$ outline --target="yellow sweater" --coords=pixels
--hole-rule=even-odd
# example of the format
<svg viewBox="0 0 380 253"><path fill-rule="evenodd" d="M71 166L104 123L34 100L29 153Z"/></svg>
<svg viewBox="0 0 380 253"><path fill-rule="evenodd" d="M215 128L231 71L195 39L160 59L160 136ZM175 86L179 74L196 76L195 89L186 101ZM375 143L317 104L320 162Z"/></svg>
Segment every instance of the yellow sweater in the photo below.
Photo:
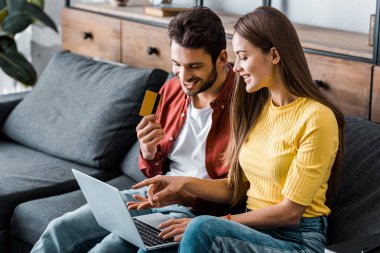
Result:
<svg viewBox="0 0 380 253"><path fill-rule="evenodd" d="M290 104L280 107L274 106L270 98L265 106L256 124L250 132L246 142L242 146L239 155L239 162L250 184L250 188L247 192L247 208L254 210L280 203L285 198L308 207L303 217L313 217L330 214L330 209L325 205L327 184L336 155L339 144L338 129L337 122L333 112L327 107L311 99L305 98L299 98Z"/></svg>

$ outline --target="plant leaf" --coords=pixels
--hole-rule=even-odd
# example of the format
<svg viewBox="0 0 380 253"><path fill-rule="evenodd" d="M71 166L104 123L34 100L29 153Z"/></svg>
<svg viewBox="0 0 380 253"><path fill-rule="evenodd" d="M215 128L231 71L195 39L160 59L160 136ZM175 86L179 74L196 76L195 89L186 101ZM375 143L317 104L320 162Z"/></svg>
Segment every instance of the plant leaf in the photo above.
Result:
<svg viewBox="0 0 380 253"><path fill-rule="evenodd" d="M54 30L54 31L58 33L58 30L53 20L41 9L35 5L30 3L26 3L24 7L24 11L28 13L31 16L37 19L43 23L47 26Z"/></svg>
<svg viewBox="0 0 380 253"><path fill-rule="evenodd" d="M28 3L31 3L36 5L42 9L44 9L44 0L27 0Z"/></svg>
<svg viewBox="0 0 380 253"><path fill-rule="evenodd" d="M15 46L15 42L10 42L12 38L4 36L0 36L0 44L1 48L0 55L0 66L6 74L15 79L21 82L26 85L31 86L35 84L37 79L37 75L34 68L23 55L18 52Z"/></svg>
<svg viewBox="0 0 380 253"><path fill-rule="evenodd" d="M26 0L6 0L6 5L7 5L9 9L9 13L12 13L17 12L23 10L24 6L26 2Z"/></svg>
<svg viewBox="0 0 380 253"><path fill-rule="evenodd" d="M8 9L9 8L5 7L1 9L0 14L0 24L2 23L4 19L8 14Z"/></svg>
<svg viewBox="0 0 380 253"><path fill-rule="evenodd" d="M20 32L27 28L32 22L32 20L31 16L26 13L22 12L16 12L9 15L5 18L3 23L2 26L2 30L11 34L15 34Z"/></svg>
<svg viewBox="0 0 380 253"><path fill-rule="evenodd" d="M16 43L14 39L8 36L4 35L2 36L0 36L0 52L3 52L9 50L16 50L17 52L17 47Z"/></svg>

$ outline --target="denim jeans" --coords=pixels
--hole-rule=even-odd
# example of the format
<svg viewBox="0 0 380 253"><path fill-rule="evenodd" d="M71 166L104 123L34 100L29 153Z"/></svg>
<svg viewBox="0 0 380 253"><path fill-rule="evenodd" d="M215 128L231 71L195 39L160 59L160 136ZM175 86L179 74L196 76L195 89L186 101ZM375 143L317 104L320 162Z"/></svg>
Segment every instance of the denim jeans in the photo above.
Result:
<svg viewBox="0 0 380 253"><path fill-rule="evenodd" d="M58 253L89 252L109 252L116 253L121 252L125 253L142 251L132 244L106 230L99 226L88 205L85 205L80 208L72 212L67 213L51 222L33 248L31 253L49 253L54 252ZM196 217L188 208L177 205L160 208L155 208L148 210L130 210L131 215L134 216L158 212L172 216L173 218ZM146 196L146 188L135 190L126 190L121 193L125 201L134 200L132 196L137 195ZM171 247L163 251L158 250L157 252L177 252L177 247Z"/></svg>
<svg viewBox="0 0 380 253"><path fill-rule="evenodd" d="M323 253L326 243L327 221L326 217L310 218L302 218L299 225L265 230L256 230L235 222L210 216L199 216L191 221L186 229L179 248L179 253L188 253L193 252L197 253L204 252L248 253L296 253L300 252L309 253Z"/></svg>

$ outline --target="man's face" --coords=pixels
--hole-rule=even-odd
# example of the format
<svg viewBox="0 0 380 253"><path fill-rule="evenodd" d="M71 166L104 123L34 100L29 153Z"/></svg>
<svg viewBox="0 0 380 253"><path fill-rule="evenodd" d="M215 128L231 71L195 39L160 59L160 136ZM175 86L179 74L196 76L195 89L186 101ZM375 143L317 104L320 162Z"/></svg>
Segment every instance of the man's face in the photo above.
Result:
<svg viewBox="0 0 380 253"><path fill-rule="evenodd" d="M207 53L204 49L198 49L184 48L174 41L172 41L171 46L172 70L178 79L181 85L183 90L186 95L193 96L205 91L211 87L217 78L217 73L216 66L212 62L211 55Z"/></svg>

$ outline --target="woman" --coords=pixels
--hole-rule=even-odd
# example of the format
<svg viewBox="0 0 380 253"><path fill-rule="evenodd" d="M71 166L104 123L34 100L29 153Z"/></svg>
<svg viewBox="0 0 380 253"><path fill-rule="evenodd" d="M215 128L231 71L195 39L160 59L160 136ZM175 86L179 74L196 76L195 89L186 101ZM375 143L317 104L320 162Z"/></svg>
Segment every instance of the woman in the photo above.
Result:
<svg viewBox="0 0 380 253"><path fill-rule="evenodd" d="M235 215L227 215L224 219L208 216L197 217L188 225L181 241L179 252L323 252L326 243L327 217L330 212L326 202L334 190L343 150L343 130L344 120L340 111L322 95L312 80L303 51L294 27L284 14L271 7L261 7L240 18L235 26L235 33L233 39L233 48L237 58L233 70L239 74L231 108L231 141L224 158L230 169L228 179L209 180L181 177L167 177L161 176L143 181L135 186L151 185L154 193L150 200L154 205L181 190L215 202L237 204L246 197L247 212Z"/></svg>

